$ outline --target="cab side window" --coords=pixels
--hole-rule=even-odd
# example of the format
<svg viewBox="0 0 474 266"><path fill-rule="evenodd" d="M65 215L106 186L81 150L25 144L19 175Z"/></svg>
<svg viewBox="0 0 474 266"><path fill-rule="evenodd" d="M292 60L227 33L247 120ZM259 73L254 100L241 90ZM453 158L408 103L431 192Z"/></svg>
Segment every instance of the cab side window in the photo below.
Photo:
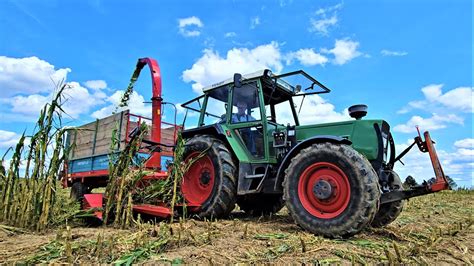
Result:
<svg viewBox="0 0 474 266"><path fill-rule="evenodd" d="M203 125L208 125L213 124L224 121L226 116L226 106L228 99L228 87L221 87L223 88L216 89L210 92L208 95L205 113L204 114Z"/></svg>
<svg viewBox="0 0 474 266"><path fill-rule="evenodd" d="M235 88L232 99L232 110L231 123L236 123L249 122L254 121L261 120L261 114L258 93L256 83L250 83L246 84L239 88Z"/></svg>
<svg viewBox="0 0 474 266"><path fill-rule="evenodd" d="M239 88L234 88L232 100L232 106L231 123L236 124L262 120L261 117L260 105L257 86L255 82L246 84ZM240 128L236 129L242 141L251 155L256 158L264 158L264 142L262 126L245 126Z"/></svg>

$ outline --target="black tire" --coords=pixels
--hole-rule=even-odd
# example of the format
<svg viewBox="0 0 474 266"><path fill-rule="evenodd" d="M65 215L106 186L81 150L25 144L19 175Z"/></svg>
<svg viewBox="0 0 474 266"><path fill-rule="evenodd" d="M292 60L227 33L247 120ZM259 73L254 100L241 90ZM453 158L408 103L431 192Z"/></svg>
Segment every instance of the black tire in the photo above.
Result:
<svg viewBox="0 0 474 266"><path fill-rule="evenodd" d="M370 224L378 209L380 197L378 178L370 163L366 158L349 146L329 143L318 143L302 150L294 157L285 172L284 189L284 195L289 212L299 226L315 234L333 238L348 237L356 234ZM315 192L321 182L327 180L332 192L318 198ZM319 206L326 204L331 208L337 204L333 200L342 200L343 204L332 212L326 211L322 212ZM332 176L337 176L341 181L337 184L344 184L334 189ZM303 181L307 178L313 181L314 187L308 190L308 186ZM299 191L300 178L304 188ZM338 193L333 191L343 191L345 187L346 193ZM302 202L309 207L305 207ZM326 173L331 170L330 174Z"/></svg>
<svg viewBox="0 0 474 266"><path fill-rule="evenodd" d="M405 202L403 199L398 201L382 204L381 204L379 209L374 218L371 224L372 227L382 227L387 225L391 223L399 216L403 209ZM390 191L403 191L403 186L399 176L393 171L389 171Z"/></svg>
<svg viewBox="0 0 474 266"><path fill-rule="evenodd" d="M206 135L198 135L187 140L182 158L187 158L193 153L200 153L205 152L205 154L212 162L214 170L214 184L211 192L209 196L201 205L201 206L197 212L191 213L201 218L226 218L234 208L236 203L237 187L236 167L230 151L222 141L212 136ZM186 199L183 186L182 188L183 195ZM187 177L183 177L183 183Z"/></svg>
<svg viewBox="0 0 474 266"><path fill-rule="evenodd" d="M80 202L82 207L82 203L84 196L84 194L87 194L87 188L83 183L79 181L76 181L72 184L70 194L70 198Z"/></svg>
<svg viewBox="0 0 474 266"><path fill-rule="evenodd" d="M282 194L252 194L248 195L242 196L237 199L237 203L241 209L247 214L251 216L257 216L274 214L281 210L285 204Z"/></svg>

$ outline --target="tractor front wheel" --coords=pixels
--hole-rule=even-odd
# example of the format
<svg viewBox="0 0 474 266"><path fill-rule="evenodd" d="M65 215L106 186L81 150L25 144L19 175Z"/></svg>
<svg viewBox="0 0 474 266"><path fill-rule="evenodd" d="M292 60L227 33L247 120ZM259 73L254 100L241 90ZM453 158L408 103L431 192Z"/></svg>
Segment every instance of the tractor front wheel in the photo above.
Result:
<svg viewBox="0 0 474 266"><path fill-rule="evenodd" d="M181 184L181 191L185 200L189 206L200 206L194 214L201 218L222 218L227 216L235 208L237 187L236 168L230 152L226 145L220 140L214 137L206 135L198 135L190 139L186 142L185 149L183 154L184 162L191 164L183 178Z"/></svg>
<svg viewBox="0 0 474 266"><path fill-rule="evenodd" d="M402 211L405 201L400 199L399 201L389 202L390 203L381 204L379 209L374 218L370 226L377 227L382 227L387 225L394 221L398 217ZM390 183L390 191L399 191L403 190L402 183L399 176L393 171L388 171Z"/></svg>
<svg viewBox="0 0 474 266"><path fill-rule="evenodd" d="M348 237L356 234L370 224L378 209L380 193L377 175L366 158L349 146L330 143L318 143L302 150L294 157L285 172L284 193L287 208L294 219L301 227L315 234L331 237Z"/></svg>

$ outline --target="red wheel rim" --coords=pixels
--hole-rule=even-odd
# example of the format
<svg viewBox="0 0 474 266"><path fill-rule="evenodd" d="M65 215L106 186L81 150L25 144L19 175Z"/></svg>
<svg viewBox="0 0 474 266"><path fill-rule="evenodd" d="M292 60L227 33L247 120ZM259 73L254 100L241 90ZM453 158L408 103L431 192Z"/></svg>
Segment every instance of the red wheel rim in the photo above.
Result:
<svg viewBox="0 0 474 266"><path fill-rule="evenodd" d="M347 208L350 198L350 186L348 178L342 170L336 165L326 162L318 162L307 167L300 177L298 185L298 196L304 208L312 215L324 219L330 219L338 216ZM321 185L330 185L330 189L324 193L326 198L323 198L315 193L315 189L320 192L317 188Z"/></svg>
<svg viewBox="0 0 474 266"><path fill-rule="evenodd" d="M188 204L201 205L209 198L212 193L214 185L214 181L215 175L214 166L211 159L208 155L204 155L192 164L186 173L183 177L181 186L181 190L185 199ZM185 162L200 155L200 152L193 152L186 158Z"/></svg>

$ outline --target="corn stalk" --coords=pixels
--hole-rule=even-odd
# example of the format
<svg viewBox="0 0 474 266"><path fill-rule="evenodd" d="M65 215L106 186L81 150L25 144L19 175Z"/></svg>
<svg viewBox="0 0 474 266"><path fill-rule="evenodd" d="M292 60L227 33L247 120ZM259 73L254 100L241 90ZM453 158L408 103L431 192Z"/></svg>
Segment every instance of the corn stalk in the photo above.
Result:
<svg viewBox="0 0 474 266"><path fill-rule="evenodd" d="M140 126L140 132L138 135L131 139L125 149L117 153L115 151L115 144L119 141L116 137L118 132L115 129L112 135L111 152L109 156L109 178L105 194L106 203L104 215L104 224L108 224L113 216L114 218L114 225L122 227L130 224L130 219L132 219L131 210L131 194L135 187L138 181L146 175L141 164L138 170L132 170L133 161L140 147L141 142L147 131L147 125L143 122Z"/></svg>
<svg viewBox="0 0 474 266"><path fill-rule="evenodd" d="M58 90L51 102L47 104L42 108L33 133L29 139L29 146L24 146L28 136L23 134L18 143L11 158L9 167L7 172L3 164L5 160L2 158L2 166L0 170L0 221L13 226L39 230L43 230L51 224L54 216L60 215L63 209L57 207L64 205L63 201L58 205L56 190L57 184L56 179L66 155L64 144L65 131L61 126L61 117L64 113L62 106L64 90L67 88L67 84L58 85ZM25 161L25 169L24 176L20 176L20 164ZM22 160L24 152L27 156Z"/></svg>

